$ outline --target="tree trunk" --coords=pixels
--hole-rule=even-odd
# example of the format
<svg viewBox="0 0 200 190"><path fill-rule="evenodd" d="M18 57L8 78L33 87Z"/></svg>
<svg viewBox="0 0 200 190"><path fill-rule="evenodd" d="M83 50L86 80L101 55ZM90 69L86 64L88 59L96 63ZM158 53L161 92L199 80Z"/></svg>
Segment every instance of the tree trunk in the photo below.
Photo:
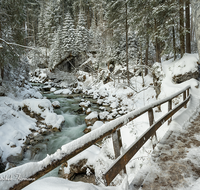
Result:
<svg viewBox="0 0 200 190"><path fill-rule="evenodd" d="M160 45L158 37L156 37L155 41L156 55L156 62L161 62L160 49ZM157 23L156 19L154 19L155 23L155 32L157 36Z"/></svg>
<svg viewBox="0 0 200 190"><path fill-rule="evenodd" d="M186 33L187 31L186 36L186 53L191 53L191 39L190 30L191 32L190 27L190 0L186 0L186 5L185 3L186 9Z"/></svg>
<svg viewBox="0 0 200 190"><path fill-rule="evenodd" d="M198 0L193 0L192 3L192 7L194 20L194 24L196 36L197 45L198 49L199 56L200 58L200 26L199 22L200 12L200 1Z"/></svg>
<svg viewBox="0 0 200 190"><path fill-rule="evenodd" d="M194 27L195 29L194 22L194 16L192 12L191 17L191 19L190 24L191 22L190 32L191 42L194 42L195 40L195 31Z"/></svg>
<svg viewBox="0 0 200 190"><path fill-rule="evenodd" d="M127 1L125 4L126 8L125 6L126 12L126 25L125 23L126 27L125 25L126 35L126 60L127 74L127 78L128 86L130 86L129 70L128 57L128 10L126 9L128 9L127 5Z"/></svg>
<svg viewBox="0 0 200 190"><path fill-rule="evenodd" d="M184 0L179 0L179 20L180 24L179 28L180 42L180 49L181 57L184 55L185 51L185 46L184 31L184 12L183 8L184 4Z"/></svg>
<svg viewBox="0 0 200 190"><path fill-rule="evenodd" d="M174 61L176 58L176 43L175 30L174 26L172 27L173 37L173 45L174 57ZM175 25L174 22L173 20L173 25Z"/></svg>
<svg viewBox="0 0 200 190"><path fill-rule="evenodd" d="M4 70L3 59L2 55L3 56L1 52L2 50L2 48L0 48L0 70L1 78L3 81L4 75ZM1 19L0 21L0 38L2 38L2 34L1 23ZM1 45L1 40L0 43Z"/></svg>
<svg viewBox="0 0 200 190"><path fill-rule="evenodd" d="M146 44L145 57L145 65L148 66L148 62L149 48L149 37L147 34L146 40ZM145 68L145 77L148 73L148 70L149 69Z"/></svg>

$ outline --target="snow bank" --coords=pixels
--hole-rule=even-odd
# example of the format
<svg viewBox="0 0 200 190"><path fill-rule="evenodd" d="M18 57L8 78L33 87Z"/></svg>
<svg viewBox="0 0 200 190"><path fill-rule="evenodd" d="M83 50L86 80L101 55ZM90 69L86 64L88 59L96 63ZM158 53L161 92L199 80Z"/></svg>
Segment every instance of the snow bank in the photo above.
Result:
<svg viewBox="0 0 200 190"><path fill-rule="evenodd" d="M73 190L93 190L120 190L120 188L116 187L99 187L92 184L80 182L77 182L75 183L65 179L57 178L53 177L49 177L44 179L36 181L36 182L22 189L25 190L42 190L46 189L51 190Z"/></svg>
<svg viewBox="0 0 200 190"><path fill-rule="evenodd" d="M0 97L0 138L0 148L2 151L2 162L6 162L7 157L11 155L16 155L21 152L21 147L22 147L27 135L32 132L28 129L36 129L35 119L33 119L25 115L23 111L20 111L20 102L17 101L7 97Z"/></svg>
<svg viewBox="0 0 200 190"><path fill-rule="evenodd" d="M64 121L64 117L62 115L58 115L54 113L53 114L53 109L52 104L49 100L45 99L39 100L41 99L27 99L22 101L22 107L27 106L29 110L30 111L36 113L42 117L47 125L48 126L52 126L50 127L59 129Z"/></svg>
<svg viewBox="0 0 200 190"><path fill-rule="evenodd" d="M34 129L37 130L36 123L36 119L32 118L24 113L21 109L25 106L32 112L36 113L42 117L47 125L51 125L53 127L59 128L64 120L63 116L53 113L53 109L50 101L46 99L28 99L20 101L17 101L11 98L5 97L0 97L0 138L0 150L2 150L2 155L1 157L3 162L6 162L8 157L11 155L17 156L15 155L20 154L24 145L23 143L26 141L26 136L31 133L30 129Z"/></svg>
<svg viewBox="0 0 200 190"><path fill-rule="evenodd" d="M198 54L184 54L184 55L181 59L174 62L173 63L169 68L172 72L172 75L177 75L182 74L182 75L186 73L192 71L190 72L194 72L198 70L198 65L197 63L199 59L198 58Z"/></svg>

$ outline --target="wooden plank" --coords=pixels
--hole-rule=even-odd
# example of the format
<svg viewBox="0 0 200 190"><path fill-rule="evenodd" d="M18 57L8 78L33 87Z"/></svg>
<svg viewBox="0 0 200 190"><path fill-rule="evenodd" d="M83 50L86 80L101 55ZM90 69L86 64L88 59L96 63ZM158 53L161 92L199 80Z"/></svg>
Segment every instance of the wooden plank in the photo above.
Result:
<svg viewBox="0 0 200 190"><path fill-rule="evenodd" d="M149 125L152 126L154 122L154 118L153 109L152 108L148 110L149 121ZM155 133L151 138L153 150L155 148L157 140L157 136L155 131ZM153 136L154 137L155 135L155 142L154 140Z"/></svg>
<svg viewBox="0 0 200 190"><path fill-rule="evenodd" d="M130 160L138 151L144 144L156 131L162 124L178 111L189 101L190 97L190 95L186 100L177 106L166 115L164 116L154 124L153 123L152 127L147 130L135 143L128 148L126 152L117 159L104 175L104 178L106 182L106 185L109 185L111 182L119 173Z"/></svg>
<svg viewBox="0 0 200 190"><path fill-rule="evenodd" d="M122 142L120 129L116 130L112 135L113 142L113 146L115 154L115 159L117 159L120 155L121 154L120 151L122 147ZM124 166L124 173L126 173L126 169Z"/></svg>
<svg viewBox="0 0 200 190"><path fill-rule="evenodd" d="M118 128L117 132L119 144L120 148L122 148L122 143L121 130L119 129Z"/></svg>
<svg viewBox="0 0 200 190"><path fill-rule="evenodd" d="M119 128L117 131L119 144L120 146L121 149L123 145L122 143L121 130ZM126 171L126 165L123 169L124 173L128 173Z"/></svg>
<svg viewBox="0 0 200 190"><path fill-rule="evenodd" d="M115 159L119 157L120 156L120 152L122 145L120 142L120 137L118 135L118 131L121 129L119 129L112 134L113 146L114 151L115 155Z"/></svg>
<svg viewBox="0 0 200 190"><path fill-rule="evenodd" d="M186 98L186 91L184 91L183 94L183 102ZM187 104L183 107L187 108Z"/></svg>
<svg viewBox="0 0 200 190"><path fill-rule="evenodd" d="M189 89L188 87L187 92L187 98L189 95L190 87Z"/></svg>
<svg viewBox="0 0 200 190"><path fill-rule="evenodd" d="M168 103L168 112L172 110L172 100L169 100ZM168 121L168 126L171 122L172 120L172 116Z"/></svg>
<svg viewBox="0 0 200 190"><path fill-rule="evenodd" d="M150 126L152 126L154 122L154 118L153 109L151 107L148 111L149 121Z"/></svg>

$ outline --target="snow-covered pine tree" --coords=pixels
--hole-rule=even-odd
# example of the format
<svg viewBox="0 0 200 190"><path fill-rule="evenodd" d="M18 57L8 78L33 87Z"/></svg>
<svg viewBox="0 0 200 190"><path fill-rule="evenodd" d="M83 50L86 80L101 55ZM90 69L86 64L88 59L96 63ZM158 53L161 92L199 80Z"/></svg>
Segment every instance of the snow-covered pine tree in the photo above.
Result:
<svg viewBox="0 0 200 190"><path fill-rule="evenodd" d="M76 29L76 47L79 52L82 52L88 50L89 42L90 41L89 36L89 32L87 28L86 27L86 21L84 13L81 10L79 14L78 23Z"/></svg>
<svg viewBox="0 0 200 190"><path fill-rule="evenodd" d="M53 40L54 32L56 28L54 20L55 13L54 15L54 9L52 0L48 0L46 4L45 3L44 19L44 37L45 47L48 48L51 46Z"/></svg>
<svg viewBox="0 0 200 190"><path fill-rule="evenodd" d="M26 37L25 42L26 40L26 45L29 45L34 46L38 45L37 43L37 39L38 21L38 16L40 13L40 4L36 1L38 0L28 0L30 1L25 1L26 3L26 15L27 13L26 20L26 28L25 26Z"/></svg>
<svg viewBox="0 0 200 190"><path fill-rule="evenodd" d="M94 11L91 23L91 28L90 26L89 33L90 37L91 45L96 52L100 47L100 36L102 31L100 32L97 27L96 20L96 16L94 15L96 15L95 11Z"/></svg>
<svg viewBox="0 0 200 190"><path fill-rule="evenodd" d="M160 62L162 54L166 54L170 55L174 54L174 58L176 58L177 48L180 44L180 40L177 40L179 36L179 23L180 21L178 11L179 13L179 5L177 1L170 0L168 1L157 1L139 0L135 0L131 2L132 4L134 15L132 18L132 26L137 32L139 38L142 43L146 43L146 56L148 56L148 48L147 50L148 44L153 44L155 48L155 61ZM140 8L143 7L143 9Z"/></svg>
<svg viewBox="0 0 200 190"><path fill-rule="evenodd" d="M4 73L6 64L11 64L17 67L20 61L20 55L24 54L24 49L17 46L13 47L7 44L6 42L13 43L17 43L23 45L24 45L25 32L25 28L24 24L26 19L26 15L24 7L26 7L25 2L21 0L17 1L5 0L1 0L0 3L0 38L4 40L5 41L0 41L1 45L0 52L0 64L1 78L3 79L5 75Z"/></svg>
<svg viewBox="0 0 200 190"><path fill-rule="evenodd" d="M55 31L52 45L51 44L50 60L50 66L48 67L53 68L54 68L54 66L60 62L62 58L61 44L62 34L61 26L59 26L57 31Z"/></svg>
<svg viewBox="0 0 200 190"><path fill-rule="evenodd" d="M195 26L195 30L197 43L199 58L200 56L200 27L199 23L200 11L200 1L198 0L193 0L192 3L192 7L193 15L195 23L194 22Z"/></svg>
<svg viewBox="0 0 200 190"><path fill-rule="evenodd" d="M60 21L61 14L60 10L60 6L58 1L48 0L44 2L41 2L41 7L39 19L38 28L38 34L40 45L42 45L44 47L49 48L51 45L53 41L54 35L54 33L57 29L59 25Z"/></svg>
<svg viewBox="0 0 200 190"><path fill-rule="evenodd" d="M44 18L44 3L41 3L40 9L40 13L38 19L38 34L37 32L38 38L39 46L43 47L45 46L44 43L45 39L44 35L45 37L44 26L45 21Z"/></svg>
<svg viewBox="0 0 200 190"><path fill-rule="evenodd" d="M76 35L75 37L76 33L74 25L74 22L69 13L66 13L63 24L62 35L62 57L63 59L70 54L75 54L76 50L75 43Z"/></svg>
<svg viewBox="0 0 200 190"><path fill-rule="evenodd" d="M129 1L123 0L118 0L116 1L112 0L107 6L107 16L106 16L108 20L110 29L113 30L113 35L114 43L121 43L121 39L119 38L124 38L125 40L125 52L124 54L125 60L124 62L126 66L126 70L127 82L129 86L130 84L129 72L129 68L128 43L128 39L129 21L131 10L131 5ZM118 55L120 54L118 53L117 53Z"/></svg>
<svg viewBox="0 0 200 190"><path fill-rule="evenodd" d="M47 66L49 66L49 62L51 62L51 59L49 59L49 56L52 56L47 53L51 51L52 44L54 44L54 42L55 36L54 38L55 31L57 31L59 24L61 15L60 10L60 6L59 1L48 0L44 2L41 2L41 7L39 19L38 28L38 38L40 46L44 47L47 49L44 51L42 51L42 53L41 57L43 58L46 65Z"/></svg>

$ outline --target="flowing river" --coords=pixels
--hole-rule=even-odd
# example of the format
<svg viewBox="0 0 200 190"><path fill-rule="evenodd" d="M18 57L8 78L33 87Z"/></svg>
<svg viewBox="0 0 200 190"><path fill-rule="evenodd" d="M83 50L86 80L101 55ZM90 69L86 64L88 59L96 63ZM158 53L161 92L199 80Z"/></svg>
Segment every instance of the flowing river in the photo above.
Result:
<svg viewBox="0 0 200 190"><path fill-rule="evenodd" d="M55 95L52 93L48 94L42 94L45 96L52 102L55 101L59 101L60 103L60 108L58 109L54 109L54 112L60 115L63 115L65 119L65 123L62 125L62 129L61 132L54 132L48 135L44 136L44 141L35 145L34 148L35 151L33 156L32 151L28 150L26 151L25 156L23 160L20 164L20 165L28 162L41 160L47 156L47 154L52 154L57 151L56 150L61 148L62 145L66 144L83 135L84 135L83 131L86 127L85 121L84 120L86 115L84 114L79 114L75 112L75 111L79 109L79 104L82 97L75 97L72 99L68 98L63 95ZM46 176L58 176L58 168L57 168L45 175ZM97 106L93 104L92 107L93 109L97 108Z"/></svg>

